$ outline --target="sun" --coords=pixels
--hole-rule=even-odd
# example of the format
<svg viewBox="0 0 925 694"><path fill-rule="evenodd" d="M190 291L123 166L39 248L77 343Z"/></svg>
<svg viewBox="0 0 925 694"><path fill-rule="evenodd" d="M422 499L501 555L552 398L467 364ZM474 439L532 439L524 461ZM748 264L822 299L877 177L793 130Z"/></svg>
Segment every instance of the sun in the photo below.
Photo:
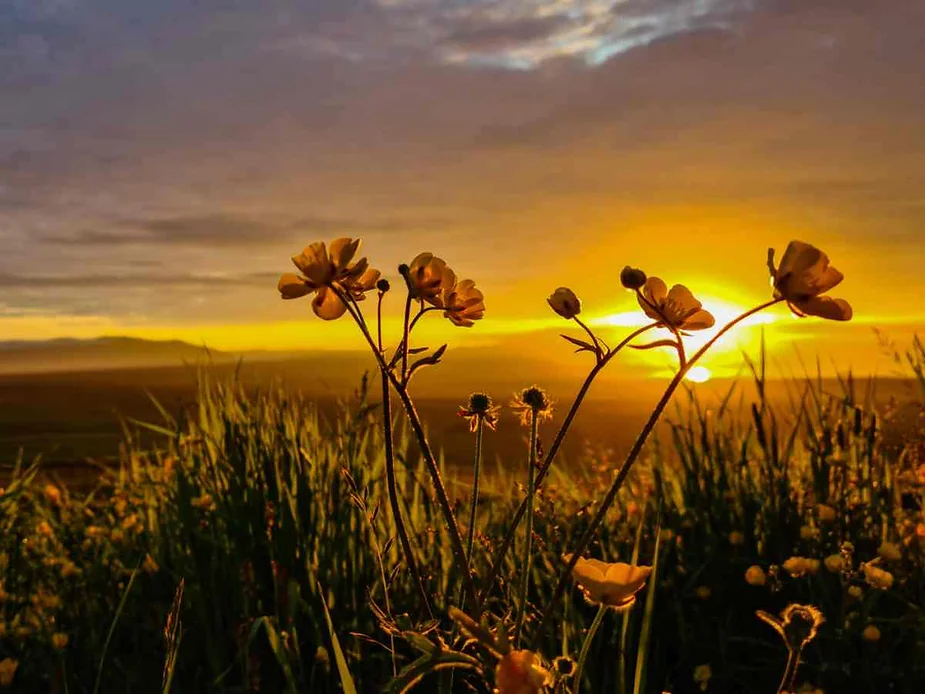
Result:
<svg viewBox="0 0 925 694"><path fill-rule="evenodd" d="M685 376L686 379L695 383L703 383L709 380L712 376L712 372L704 366L694 366L689 370Z"/></svg>

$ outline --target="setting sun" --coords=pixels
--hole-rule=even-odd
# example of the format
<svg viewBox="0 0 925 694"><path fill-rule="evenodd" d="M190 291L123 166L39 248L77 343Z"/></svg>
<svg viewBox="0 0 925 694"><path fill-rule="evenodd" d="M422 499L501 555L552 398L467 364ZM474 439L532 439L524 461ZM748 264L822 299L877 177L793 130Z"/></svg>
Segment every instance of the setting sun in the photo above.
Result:
<svg viewBox="0 0 925 694"><path fill-rule="evenodd" d="M693 366L688 372L685 377L686 379L695 383L704 383L710 379L712 375L711 371L705 367L701 366Z"/></svg>

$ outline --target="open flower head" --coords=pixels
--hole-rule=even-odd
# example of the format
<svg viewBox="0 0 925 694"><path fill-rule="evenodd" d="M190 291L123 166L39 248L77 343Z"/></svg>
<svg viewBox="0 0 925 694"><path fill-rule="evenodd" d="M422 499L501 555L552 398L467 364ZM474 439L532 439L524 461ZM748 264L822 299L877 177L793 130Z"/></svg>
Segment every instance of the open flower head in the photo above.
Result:
<svg viewBox="0 0 925 694"><path fill-rule="evenodd" d="M455 274L447 268L448 274L446 279L454 281L445 285L440 294L434 299L436 305L444 308L444 316L457 326L464 327L471 327L475 321L483 318L485 312L484 297L481 291L476 288L473 280L464 280L455 283Z"/></svg>
<svg viewBox="0 0 925 694"><path fill-rule="evenodd" d="M566 287L558 287L546 300L555 313L566 319L570 320L580 314L581 310L581 301L572 290Z"/></svg>
<svg viewBox="0 0 925 694"><path fill-rule="evenodd" d="M496 429L500 407L493 404L493 400L488 394L482 393L473 393L470 397L467 405L460 407L457 412L458 416L465 418L469 421L471 433L476 431L480 420L492 430Z"/></svg>
<svg viewBox="0 0 925 694"><path fill-rule="evenodd" d="M543 667L539 657L534 652L527 650L515 650L508 653L501 658L496 668L495 675L495 694L538 694L551 680L551 673Z"/></svg>
<svg viewBox="0 0 925 694"><path fill-rule="evenodd" d="M649 277L637 295L640 306L649 318L657 321L663 326L678 330L698 330L710 328L715 324L715 319L710 313L702 308L701 302L697 300L689 289L677 283L669 290L664 281L657 277Z"/></svg>
<svg viewBox="0 0 925 694"><path fill-rule="evenodd" d="M830 265L829 257L817 248L805 242L795 240L790 242L781 259L779 267L774 266L774 249L768 250L768 266L774 291L774 298L785 300L795 315L802 317L811 315L833 320L848 321L852 316L852 309L847 301L822 295L837 285L843 280L843 274Z"/></svg>
<svg viewBox="0 0 925 694"><path fill-rule="evenodd" d="M636 566L620 562L610 563L595 559L579 558L572 571L573 577L589 603L608 606L618 610L628 609L634 604L636 595L644 586L652 571L652 566ZM565 560L570 561L570 555L566 555Z"/></svg>
<svg viewBox="0 0 925 694"><path fill-rule="evenodd" d="M449 268L444 260L428 252L424 252L417 255L407 267L406 273L411 299L420 299L436 306L441 306L440 298L445 289L454 287L456 283L455 273Z"/></svg>
<svg viewBox="0 0 925 694"><path fill-rule="evenodd" d="M340 238L335 240L327 247L324 242L316 242L309 245L299 254L292 257L292 261L302 274L285 273L279 278L278 289L283 299L294 299L313 294L312 307L316 315L325 320L333 320L342 316L348 309L335 290L343 291L355 300L362 300L367 292L375 288L380 275L379 271L369 268L367 258L362 258L354 262L353 259L361 243L360 239Z"/></svg>

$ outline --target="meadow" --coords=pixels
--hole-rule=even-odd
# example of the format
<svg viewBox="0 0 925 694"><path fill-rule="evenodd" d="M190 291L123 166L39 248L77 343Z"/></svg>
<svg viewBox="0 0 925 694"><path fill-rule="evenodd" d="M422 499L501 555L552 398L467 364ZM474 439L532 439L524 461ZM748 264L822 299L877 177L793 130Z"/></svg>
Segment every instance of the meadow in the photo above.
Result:
<svg viewBox="0 0 925 694"><path fill-rule="evenodd" d="M594 441L569 450L569 465L552 465L584 392L548 420L549 399L540 388L526 388L500 418L490 398L461 396L445 428L463 431L483 472L449 469L435 430L426 427L407 387L418 363L439 370L440 355L416 353L405 343L350 395L322 406L290 389L249 389L235 380L202 378L190 406L131 424L149 438L125 437L115 467L103 468L89 490L55 483L37 463L20 457L1 495L0 684L16 691L89 692L387 692L424 691L534 694L538 692L920 692L925 684L925 546L923 434L917 414L884 437L894 413L848 374L834 383L812 375L785 384L786 397L771 399L763 354L749 360L751 380L706 398L676 377L630 446ZM675 338L652 347L677 349L682 376L699 355L685 355L681 335L686 325L655 301L653 321ZM925 350L917 340L903 356L917 409L925 398ZM442 310L462 320L478 303L453 304L462 289L443 274ZM353 311L361 271L323 285ZM491 459L481 447L506 428L523 448ZM591 337L584 347L600 365L617 352ZM565 319L579 313L552 296L549 304ZM463 491L446 493L451 471ZM662 435L647 438L660 420Z"/></svg>

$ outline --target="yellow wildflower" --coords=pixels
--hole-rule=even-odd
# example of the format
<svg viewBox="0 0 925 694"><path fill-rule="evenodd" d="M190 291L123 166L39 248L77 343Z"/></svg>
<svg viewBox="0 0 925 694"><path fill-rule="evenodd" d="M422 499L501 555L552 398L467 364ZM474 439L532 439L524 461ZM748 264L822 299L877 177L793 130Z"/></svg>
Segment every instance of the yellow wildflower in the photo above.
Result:
<svg viewBox="0 0 925 694"><path fill-rule="evenodd" d="M847 321L852 317L852 307L844 300L821 295L840 283L843 278L842 273L830 266L829 258L824 252L807 243L795 240L790 242L777 269L774 265L774 249L768 250L768 265L774 289L774 298L785 300L793 313L801 317L811 315L833 320Z"/></svg>
<svg viewBox="0 0 925 694"><path fill-rule="evenodd" d="M347 310L347 306L336 293L335 289L343 291L355 300L365 299L365 293L373 289L380 276L379 271L368 268L368 262L366 258L351 262L361 243L360 239L340 238L332 241L328 249L323 242L315 242L304 248L300 254L292 257L292 262L303 274L285 273L279 278L278 289L283 299L295 299L315 293L312 305L315 314L324 320L333 320L342 316Z"/></svg>
<svg viewBox="0 0 925 694"><path fill-rule="evenodd" d="M52 645L55 649L59 650L63 650L67 645L69 641L69 638L67 634L61 632L57 632L52 635L51 639Z"/></svg>
<svg viewBox="0 0 925 694"><path fill-rule="evenodd" d="M495 672L495 694L538 694L547 683L551 682L551 674L542 665L538 656L530 650L516 650L508 653L500 659Z"/></svg>
<svg viewBox="0 0 925 694"><path fill-rule="evenodd" d="M872 587L884 590L888 589L892 586L894 578L890 572L879 568L871 563L866 563L861 566L865 576L866 582Z"/></svg>
<svg viewBox="0 0 925 694"><path fill-rule="evenodd" d="M816 536L816 529L809 525L803 525L800 530L801 539L808 541L814 539Z"/></svg>
<svg viewBox="0 0 925 694"><path fill-rule="evenodd" d="M470 327L474 325L474 321L482 319L485 312L484 297L481 291L475 288L475 282L467 279L457 283L455 281L450 285L446 286L438 298L440 307L444 309L444 316L457 326L462 327Z"/></svg>
<svg viewBox="0 0 925 694"><path fill-rule="evenodd" d="M881 633L878 627L872 624L868 624L863 630L861 635L864 640L870 642L875 642L879 641L881 637Z"/></svg>
<svg viewBox="0 0 925 694"><path fill-rule="evenodd" d="M711 590L708 586L700 585L695 589L695 593L696 597L702 600L707 600L711 595Z"/></svg>
<svg viewBox="0 0 925 694"><path fill-rule="evenodd" d="M193 507L201 510L208 511L214 510L214 502L212 496L205 492L203 495L194 498L189 502Z"/></svg>
<svg viewBox="0 0 925 694"><path fill-rule="evenodd" d="M744 544L745 540L744 534L740 531L733 531L729 533L728 540L731 545L736 546L740 546Z"/></svg>
<svg viewBox="0 0 925 694"><path fill-rule="evenodd" d="M827 570L833 573L839 573L845 570L846 563L845 558L840 554L828 555L824 560L824 564Z"/></svg>
<svg viewBox="0 0 925 694"><path fill-rule="evenodd" d="M848 595L855 599L860 599L863 595L863 589L859 586L853 585L848 588Z"/></svg>
<svg viewBox="0 0 925 694"><path fill-rule="evenodd" d="M818 518L820 522L831 523L836 519L837 512L833 507L826 504L818 504L816 508Z"/></svg>
<svg viewBox="0 0 925 694"><path fill-rule="evenodd" d="M878 549L879 556L888 561L899 561L902 557L901 550L897 544L890 542L883 542Z"/></svg>
<svg viewBox="0 0 925 694"><path fill-rule="evenodd" d="M695 667L693 674L693 680L699 687L700 691L707 691L709 686L709 682L712 677L712 670L710 664L703 664Z"/></svg>
<svg viewBox="0 0 925 694"><path fill-rule="evenodd" d="M669 291L664 281L657 277L648 277L641 292L637 291L637 299L640 306L649 318L658 321L660 325L679 330L698 330L712 327L716 320L708 311L702 309L702 305L685 286L676 284Z"/></svg>
<svg viewBox="0 0 925 694"><path fill-rule="evenodd" d="M558 287L546 300L555 313L566 319L572 319L581 313L581 304L580 300L571 289L564 287Z"/></svg>
<svg viewBox="0 0 925 694"><path fill-rule="evenodd" d="M61 504L62 496L61 490L53 484L47 484L44 488L44 494L47 501L54 506L58 506Z"/></svg>
<svg viewBox="0 0 925 694"><path fill-rule="evenodd" d="M48 537L53 536L53 530L51 526L48 522L43 520L36 527L37 533L43 536Z"/></svg>
<svg viewBox="0 0 925 694"><path fill-rule="evenodd" d="M151 574L156 572L159 570L159 566L152 556L149 554L147 554L142 564L142 569L147 573Z"/></svg>
<svg viewBox="0 0 925 694"><path fill-rule="evenodd" d="M630 565L622 562L610 563L595 559L579 558L572 571L573 577L589 603L609 606L617 610L629 609L634 603L636 594L641 590L652 571L652 567ZM570 562L571 556L566 555L565 560Z"/></svg>
<svg viewBox="0 0 925 694"><path fill-rule="evenodd" d="M764 570L759 565L753 565L748 568L745 573L745 579L748 584L755 586L762 586L766 584L767 580L767 576Z"/></svg>
<svg viewBox="0 0 925 694"><path fill-rule="evenodd" d="M440 297L444 290L454 286L456 282L455 273L449 268L444 260L428 252L424 252L415 257L407 268L404 274L409 285L409 292L412 299L420 299L438 307Z"/></svg>

